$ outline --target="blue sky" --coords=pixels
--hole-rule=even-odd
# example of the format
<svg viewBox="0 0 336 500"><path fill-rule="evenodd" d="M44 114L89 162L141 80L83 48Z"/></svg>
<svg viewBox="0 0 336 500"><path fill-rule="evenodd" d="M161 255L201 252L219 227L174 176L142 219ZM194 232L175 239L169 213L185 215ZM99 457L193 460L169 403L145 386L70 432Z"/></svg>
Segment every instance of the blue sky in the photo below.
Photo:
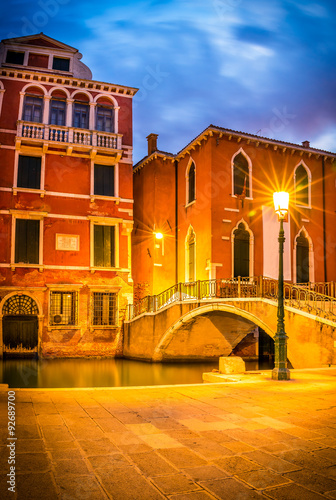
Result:
<svg viewBox="0 0 336 500"><path fill-rule="evenodd" d="M176 153L210 124L297 143L310 139L312 147L335 151L336 137L336 37L335 33L336 5L334 0L309 1L293 0L208 0L133 0L118 1L40 0L33 2L22 0L10 0L2 3L0 10L0 39L42 32L79 49L83 56L82 61L89 66L95 79L140 88L134 100L134 161L141 159L147 152L146 136L152 132L159 134L158 145L161 150Z"/></svg>

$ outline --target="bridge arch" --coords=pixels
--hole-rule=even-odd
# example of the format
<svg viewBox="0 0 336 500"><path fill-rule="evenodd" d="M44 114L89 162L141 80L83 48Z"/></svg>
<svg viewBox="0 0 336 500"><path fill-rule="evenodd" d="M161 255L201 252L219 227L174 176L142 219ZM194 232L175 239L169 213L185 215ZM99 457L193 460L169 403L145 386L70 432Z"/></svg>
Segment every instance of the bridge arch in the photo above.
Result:
<svg viewBox="0 0 336 500"><path fill-rule="evenodd" d="M275 331L261 319L252 313L229 304L221 303L217 303L213 304L206 304L191 310L182 316L169 327L163 335L157 345L154 351L152 361L162 361L163 357L163 353L181 327L192 320L200 316L203 316L210 312L220 311L225 313L229 313L236 316L247 320L261 328L273 339L275 335Z"/></svg>

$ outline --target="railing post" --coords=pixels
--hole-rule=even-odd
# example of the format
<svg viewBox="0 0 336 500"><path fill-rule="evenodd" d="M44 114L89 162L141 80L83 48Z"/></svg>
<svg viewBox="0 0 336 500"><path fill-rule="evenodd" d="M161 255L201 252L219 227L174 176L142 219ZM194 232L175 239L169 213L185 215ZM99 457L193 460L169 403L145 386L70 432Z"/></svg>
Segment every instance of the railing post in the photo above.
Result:
<svg viewBox="0 0 336 500"><path fill-rule="evenodd" d="M197 282L197 296L198 300L201 300L201 283L199 279Z"/></svg>
<svg viewBox="0 0 336 500"><path fill-rule="evenodd" d="M238 276L238 292L237 294L239 299L241 296L241 278L242 277Z"/></svg>

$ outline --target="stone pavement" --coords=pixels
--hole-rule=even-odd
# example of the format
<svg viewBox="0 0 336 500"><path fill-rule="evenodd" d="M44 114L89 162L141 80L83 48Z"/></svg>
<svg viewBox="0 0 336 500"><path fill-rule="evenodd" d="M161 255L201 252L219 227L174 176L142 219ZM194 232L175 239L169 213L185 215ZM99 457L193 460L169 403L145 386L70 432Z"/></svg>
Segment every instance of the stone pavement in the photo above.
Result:
<svg viewBox="0 0 336 500"><path fill-rule="evenodd" d="M336 499L336 367L327 369L291 371L292 380L287 382L271 381L269 372L232 378L233 382L200 385L139 388L41 390L37 389L16 389L16 493L8 492L6 483L8 471L7 390L1 390L1 426L2 432L0 497L14 499L149 500L168 498L172 500L201 500L218 499L233 500L254 499L299 500Z"/></svg>

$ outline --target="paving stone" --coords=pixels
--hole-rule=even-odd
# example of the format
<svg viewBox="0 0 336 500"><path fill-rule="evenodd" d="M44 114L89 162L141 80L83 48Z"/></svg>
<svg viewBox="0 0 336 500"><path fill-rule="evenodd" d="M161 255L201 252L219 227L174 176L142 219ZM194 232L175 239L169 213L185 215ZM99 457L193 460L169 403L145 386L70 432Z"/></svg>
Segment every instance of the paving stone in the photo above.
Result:
<svg viewBox="0 0 336 500"><path fill-rule="evenodd" d="M74 448L72 449L67 449L61 450L63 449L52 450L48 450L51 456L53 462L54 461L62 460L75 459L82 459L83 457L79 449L80 448Z"/></svg>
<svg viewBox="0 0 336 500"><path fill-rule="evenodd" d="M225 432L231 437L239 441L245 442L245 443L257 448L270 444L273 441L265 435L261 435L259 431L253 431L241 429L232 429Z"/></svg>
<svg viewBox="0 0 336 500"><path fill-rule="evenodd" d="M268 453L265 453L259 450L254 451L250 452L244 454L245 457L265 467L266 468L271 469L279 473L283 473L292 471L298 469L298 467L289 462L288 462L277 457L275 457Z"/></svg>
<svg viewBox="0 0 336 500"><path fill-rule="evenodd" d="M308 452L300 450L293 450L291 451L284 452L279 456L285 460L301 467L306 468L312 469L315 471L320 469L324 467L328 467L330 465L330 461L326 460L326 459L315 456L312 452Z"/></svg>
<svg viewBox="0 0 336 500"><path fill-rule="evenodd" d="M99 440L79 440L78 443L87 456L108 455L115 452L119 452L118 448L107 438L104 438Z"/></svg>
<svg viewBox="0 0 336 500"><path fill-rule="evenodd" d="M154 452L149 453L138 453L130 454L129 456L134 463L146 476L153 477L159 475L165 475L172 474L176 473L176 469L165 460L161 456Z"/></svg>
<svg viewBox="0 0 336 500"><path fill-rule="evenodd" d="M170 449L166 449L158 450L159 454L178 468L181 469L185 467L197 467L198 465L202 465L207 462L202 458L192 451L185 448L172 448Z"/></svg>
<svg viewBox="0 0 336 500"><path fill-rule="evenodd" d="M125 424L142 424L149 423L143 418L141 416L134 412L122 412L117 415L117 419L122 423Z"/></svg>
<svg viewBox="0 0 336 500"><path fill-rule="evenodd" d="M152 478L152 482L165 494L170 495L175 493L179 493L191 491L196 491L201 489L199 485L198 485L190 479L189 479L182 474L175 474L173 475L163 476Z"/></svg>
<svg viewBox="0 0 336 500"><path fill-rule="evenodd" d="M26 473L30 471L48 472L51 468L51 463L49 457L47 453L23 453L16 456L16 472L21 473L19 472Z"/></svg>
<svg viewBox="0 0 336 500"><path fill-rule="evenodd" d="M327 491L336 490L336 481L328 478L322 474L324 469L320 470L318 475L309 470L305 469L303 470L286 473L285 476L290 479L294 482L300 484L304 486L310 490L322 493Z"/></svg>
<svg viewBox="0 0 336 500"><path fill-rule="evenodd" d="M58 496L54 478L51 473L33 473L29 474L18 474L16 478L17 488L17 498L19 499L46 500L46 491L48 500L57 500Z"/></svg>
<svg viewBox="0 0 336 500"><path fill-rule="evenodd" d="M92 500L107 500L108 498L101 488L99 484L95 478L91 476L82 476L78 477L74 476L67 476L63 477L57 478L57 482L61 492L61 498L65 500L75 500L79 499Z"/></svg>
<svg viewBox="0 0 336 500"><path fill-rule="evenodd" d="M233 442L229 442L225 443L225 447L232 451L233 453L237 454L244 453L249 451L253 451L255 448L242 442L238 441L231 441Z"/></svg>
<svg viewBox="0 0 336 500"><path fill-rule="evenodd" d="M74 437L70 433L68 429L65 425L61 426L47 426L43 428L42 433L43 431L43 436L46 441L58 442L62 442L73 441Z"/></svg>
<svg viewBox="0 0 336 500"><path fill-rule="evenodd" d="M232 474L237 474L241 472L247 472L253 470L258 470L264 468L258 464L240 456L234 456L232 457L222 458L215 460L215 464L224 469L227 473Z"/></svg>
<svg viewBox="0 0 336 500"><path fill-rule="evenodd" d="M215 494L217 498L225 500L260 500L265 497L263 497L256 491L252 489L233 478L229 478L225 479L203 481L198 483L205 488L211 493Z"/></svg>
<svg viewBox="0 0 336 500"><path fill-rule="evenodd" d="M292 482L289 479L268 470L256 470L258 471L253 471L236 474L237 477L248 484L250 486L257 489L264 489L269 487L276 486Z"/></svg>
<svg viewBox="0 0 336 500"><path fill-rule="evenodd" d="M149 446L144 443L136 443L138 444L123 445L119 445L120 450L126 455L129 455L135 453L147 453L151 451L152 451L152 447Z"/></svg>
<svg viewBox="0 0 336 500"><path fill-rule="evenodd" d="M235 429L239 427L236 424L229 422L224 421L226 420L220 420L209 422L205 422L201 420L194 418L188 419L180 419L179 422L186 427L193 431L199 432L200 431L214 430L218 430Z"/></svg>
<svg viewBox="0 0 336 500"><path fill-rule="evenodd" d="M332 448L324 448L322 449L321 449L314 451L314 456L324 458L330 461L332 465L335 465L336 463L336 449Z"/></svg>
<svg viewBox="0 0 336 500"><path fill-rule="evenodd" d="M90 475L91 473L87 466L85 461L82 459L73 459L69 459L54 461L53 463L56 475L63 476L67 474L86 475Z"/></svg>
<svg viewBox="0 0 336 500"><path fill-rule="evenodd" d="M202 481L210 479L219 479L223 478L228 477L228 474L214 465L205 465L203 466L183 469L183 473L191 477L196 482Z"/></svg>
<svg viewBox="0 0 336 500"><path fill-rule="evenodd" d="M158 500L164 498L154 485L150 483L139 473L131 466L124 466L126 467L121 467L106 473L104 470L98 470L97 473L104 488L113 500Z"/></svg>
<svg viewBox="0 0 336 500"><path fill-rule="evenodd" d="M154 434L142 435L140 436L141 440L142 440L151 447L155 449L160 449L181 448L182 444L168 435L161 433L157 433L159 434Z"/></svg>
<svg viewBox="0 0 336 500"><path fill-rule="evenodd" d="M211 499L216 500L214 499L216 498L204 491L196 491L194 492L181 494L169 496L170 500L207 500Z"/></svg>
<svg viewBox="0 0 336 500"><path fill-rule="evenodd" d="M294 484L289 484L291 485L282 486L278 488L272 489L267 489L267 496L275 500L321 500L326 498L326 497L302 487L302 486Z"/></svg>
<svg viewBox="0 0 336 500"><path fill-rule="evenodd" d="M42 439L18 439L16 442L16 452L17 454L24 453L45 452L45 448L44 443Z"/></svg>
<svg viewBox="0 0 336 500"><path fill-rule="evenodd" d="M34 425L24 425L16 426L15 437L17 437L17 439L37 439L41 438L41 435L40 435L38 426L36 424Z"/></svg>
<svg viewBox="0 0 336 500"><path fill-rule="evenodd" d="M93 469L114 469L118 467L126 465L130 465L130 463L121 453L115 453L110 455L93 456L89 456L88 459Z"/></svg>
<svg viewBox="0 0 336 500"><path fill-rule="evenodd" d="M51 425L54 426L60 426L64 425L64 421L60 414L48 414L46 415L42 414L44 415L39 415L37 416L37 420L38 424L42 427Z"/></svg>
<svg viewBox="0 0 336 500"><path fill-rule="evenodd" d="M228 435L225 431L211 430L207 431L198 432L200 436L211 440L217 442L222 443L226 446L225 442L226 443L231 442L238 442L232 437L228 436Z"/></svg>
<svg viewBox="0 0 336 500"><path fill-rule="evenodd" d="M322 437L324 435L310 430L298 427L291 427L293 428L284 429L284 432L297 437L305 439L318 439Z"/></svg>

